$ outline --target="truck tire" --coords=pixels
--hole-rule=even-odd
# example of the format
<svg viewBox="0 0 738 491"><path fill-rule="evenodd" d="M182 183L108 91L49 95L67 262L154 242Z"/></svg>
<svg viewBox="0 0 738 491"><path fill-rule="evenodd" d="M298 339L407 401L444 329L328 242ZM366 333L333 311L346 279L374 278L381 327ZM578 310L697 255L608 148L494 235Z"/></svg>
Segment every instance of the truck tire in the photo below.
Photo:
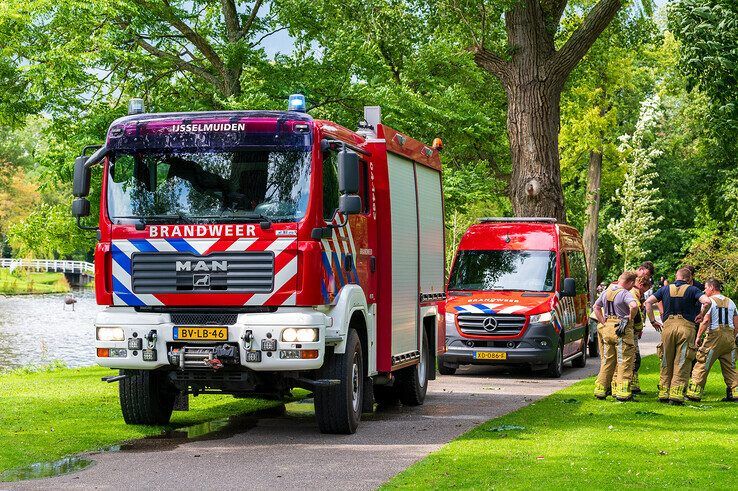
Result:
<svg viewBox="0 0 738 491"><path fill-rule="evenodd" d="M554 378L560 378L563 373L563 339L559 339L558 341L556 354L554 360L550 363L548 365L546 372L549 377Z"/></svg>
<svg viewBox="0 0 738 491"><path fill-rule="evenodd" d="M430 360L427 335L423 329L420 353L420 360L418 364L401 370L398 374L399 392L400 401L407 406L417 406L423 404L427 390L429 376Z"/></svg>
<svg viewBox="0 0 738 491"><path fill-rule="evenodd" d="M361 345L358 335L354 329L349 329L346 344L346 350L344 354L333 354L327 358L321 370L320 378L340 380L338 385L317 389L314 394L316 419L321 432L331 434L354 434L357 428L361 417L362 410L364 373L363 372L363 357Z"/></svg>
<svg viewBox="0 0 738 491"><path fill-rule="evenodd" d="M166 372L143 370L124 370L120 373L129 376L119 382L119 398L124 420L127 424L136 425L164 425L169 423L177 394L175 387L167 379Z"/></svg>
<svg viewBox="0 0 738 491"><path fill-rule="evenodd" d="M582 368L586 367L587 359L587 348L589 335L586 332L585 335L582 339L581 344L581 355L576 358L572 360L572 366L575 368Z"/></svg>
<svg viewBox="0 0 738 491"><path fill-rule="evenodd" d="M383 408L395 406L400 402L398 387L387 385L380 386L374 386L374 400Z"/></svg>

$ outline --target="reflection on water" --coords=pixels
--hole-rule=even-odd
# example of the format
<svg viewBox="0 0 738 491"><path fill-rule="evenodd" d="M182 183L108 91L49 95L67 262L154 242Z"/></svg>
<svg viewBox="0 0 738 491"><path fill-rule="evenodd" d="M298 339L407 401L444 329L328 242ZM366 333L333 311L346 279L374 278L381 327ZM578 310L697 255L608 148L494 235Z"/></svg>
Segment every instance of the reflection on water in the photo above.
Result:
<svg viewBox="0 0 738 491"><path fill-rule="evenodd" d="M93 365L94 355L94 320L97 313L105 307L96 305L93 291L80 291L75 293L77 300L74 311L68 306L64 305L64 295L40 295L0 296L0 371L21 366L46 364L58 359L71 366Z"/></svg>

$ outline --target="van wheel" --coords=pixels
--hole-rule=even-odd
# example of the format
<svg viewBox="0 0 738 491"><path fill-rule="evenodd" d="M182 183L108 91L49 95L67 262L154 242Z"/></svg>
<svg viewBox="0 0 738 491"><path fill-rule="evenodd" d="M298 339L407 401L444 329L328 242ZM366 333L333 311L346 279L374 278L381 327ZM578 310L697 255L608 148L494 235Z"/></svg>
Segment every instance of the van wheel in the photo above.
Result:
<svg viewBox="0 0 738 491"><path fill-rule="evenodd" d="M445 365L441 362L439 365L438 370L441 375L454 375L456 372L457 368L451 367L449 367Z"/></svg>
<svg viewBox="0 0 738 491"><path fill-rule="evenodd" d="M327 358L321 370L320 378L340 380L338 385L317 389L314 394L315 412L319 428L322 433L337 434L354 434L357 428L361 417L363 402L363 357L361 345L358 335L354 329L349 329L346 344L346 352L342 354L333 354Z"/></svg>
<svg viewBox="0 0 738 491"><path fill-rule="evenodd" d="M129 376L119 382L119 398L124 420L127 424L136 425L164 425L169 423L177 394L175 387L170 383L165 372L145 370L125 370L120 373Z"/></svg>
<svg viewBox="0 0 738 491"><path fill-rule="evenodd" d="M559 339L557 347L556 356L552 362L548 364L547 371L547 375L552 378L558 378L562 377L564 364L563 361L563 340Z"/></svg>
<svg viewBox="0 0 738 491"><path fill-rule="evenodd" d="M586 367L587 359L587 349L588 333L582 338L581 347L581 356L579 356L572 361L572 366L575 368L582 368Z"/></svg>
<svg viewBox="0 0 738 491"><path fill-rule="evenodd" d="M426 396L430 367L427 335L423 329L420 353L420 360L418 364L401 370L398 374L399 390L399 396L402 403L407 406L415 406L422 405Z"/></svg>

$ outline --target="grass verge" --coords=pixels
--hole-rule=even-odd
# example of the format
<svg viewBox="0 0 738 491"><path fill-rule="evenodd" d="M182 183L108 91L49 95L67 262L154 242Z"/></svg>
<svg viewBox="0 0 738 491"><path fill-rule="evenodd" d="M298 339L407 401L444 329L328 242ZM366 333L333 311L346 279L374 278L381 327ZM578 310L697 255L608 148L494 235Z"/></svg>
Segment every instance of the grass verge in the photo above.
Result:
<svg viewBox="0 0 738 491"><path fill-rule="evenodd" d="M128 440L159 434L166 427L152 426L129 426L124 423L118 401L118 385L101 382L100 378L113 373L110 369L95 367L72 369L55 367L36 371L20 370L0 374L0 472L40 461L52 461L67 455L96 449ZM174 412L169 428L187 426L218 418L269 408L281 403L259 399L235 399L231 396L207 395L191 399L189 412Z"/></svg>
<svg viewBox="0 0 738 491"><path fill-rule="evenodd" d="M9 294L7 295L19 294L65 293L71 291L69 284L62 273L35 272L31 272L23 270L17 270L11 273L7 268L0 268L0 294Z"/></svg>
<svg viewBox="0 0 738 491"><path fill-rule="evenodd" d="M641 371L641 385L645 391L636 402L597 401L592 395L594 380L589 378L506 416L491 420L461 436L392 479L384 488L539 489L690 488L697 489L735 489L735 477L738 464L738 403L719 402L725 395L725 388L717 363L709 378L705 399L700 403L689 403L680 407L661 404L655 399L658 379L658 360L651 356L645 358Z"/></svg>

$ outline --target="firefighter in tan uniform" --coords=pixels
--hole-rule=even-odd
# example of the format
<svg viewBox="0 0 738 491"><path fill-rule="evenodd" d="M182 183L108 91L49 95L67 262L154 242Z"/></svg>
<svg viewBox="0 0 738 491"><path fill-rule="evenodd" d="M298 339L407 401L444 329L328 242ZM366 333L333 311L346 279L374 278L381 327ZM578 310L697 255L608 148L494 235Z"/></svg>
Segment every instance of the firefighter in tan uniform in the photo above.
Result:
<svg viewBox="0 0 738 491"><path fill-rule="evenodd" d="M696 351L695 340L696 326L711 305L711 300L696 287L689 285L692 279L691 272L685 268L677 270L675 283L662 287L647 299L645 304L648 317L655 329L661 332L661 342L657 347L657 354L661 357L660 379L658 390L658 398L660 402L668 402L679 405L683 403L692 364ZM659 302L663 302L662 323L655 320L652 306ZM703 310L699 311L702 303Z"/></svg>
<svg viewBox="0 0 738 491"><path fill-rule="evenodd" d="M633 372L635 353L633 319L637 310L637 304L630 291L633 287L636 277L635 272L624 272L619 278L617 284L610 285L598 298L593 307L596 316L599 322L598 329L601 351L601 366L595 385L594 395L599 399L605 399L610 392L616 399L624 401L632 399L631 384Z"/></svg>
<svg viewBox="0 0 738 491"><path fill-rule="evenodd" d="M705 294L710 298L712 305L701 324L696 339L701 339L703 333L707 330L707 335L696 354L697 362L692 372L691 380L686 395L688 399L695 401L701 400L707 378L713 363L719 359L726 387L727 397L723 400L732 401L738 400L738 375L735 368L736 329L738 325L738 316L735 303L730 299L721 294L722 286L718 280L711 278L705 282Z"/></svg>
<svg viewBox="0 0 738 491"><path fill-rule="evenodd" d="M637 304L638 309L633 322L634 332L635 358L631 387L631 391L634 395L641 392L639 383L638 372L640 367L641 361L639 346L639 340L642 336L645 322L645 311L643 305L645 300L644 295L651 287L652 284L649 276L638 276L635 282L635 286L631 289L631 293Z"/></svg>

